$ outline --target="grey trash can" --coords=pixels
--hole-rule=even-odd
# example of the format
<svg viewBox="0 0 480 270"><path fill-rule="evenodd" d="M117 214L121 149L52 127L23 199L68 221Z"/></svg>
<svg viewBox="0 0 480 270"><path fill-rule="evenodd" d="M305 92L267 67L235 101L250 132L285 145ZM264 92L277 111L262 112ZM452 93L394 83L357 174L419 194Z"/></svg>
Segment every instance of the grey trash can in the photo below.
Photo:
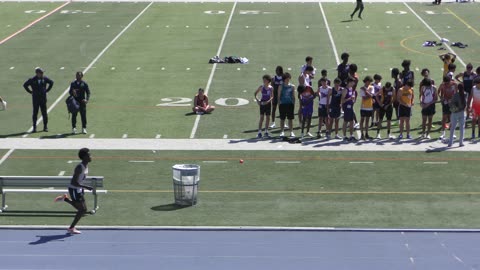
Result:
<svg viewBox="0 0 480 270"><path fill-rule="evenodd" d="M198 190L198 186L200 179L200 166L191 164L177 164L172 167L173 171L173 184L175 204L180 205L195 205L197 202Z"/></svg>

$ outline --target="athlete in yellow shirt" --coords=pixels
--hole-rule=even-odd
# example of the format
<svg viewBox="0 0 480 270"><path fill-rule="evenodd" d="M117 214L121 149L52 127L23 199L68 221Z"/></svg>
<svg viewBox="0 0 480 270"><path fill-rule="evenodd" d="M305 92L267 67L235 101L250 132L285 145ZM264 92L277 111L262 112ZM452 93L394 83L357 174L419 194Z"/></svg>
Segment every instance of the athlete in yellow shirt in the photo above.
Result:
<svg viewBox="0 0 480 270"><path fill-rule="evenodd" d="M397 139L403 139L404 123L407 134L407 139L411 139L410 130L410 125L411 109L414 104L414 92L412 88L414 83L411 81L407 81L402 88L398 91L397 100L399 103L399 107L400 129L400 134Z"/></svg>

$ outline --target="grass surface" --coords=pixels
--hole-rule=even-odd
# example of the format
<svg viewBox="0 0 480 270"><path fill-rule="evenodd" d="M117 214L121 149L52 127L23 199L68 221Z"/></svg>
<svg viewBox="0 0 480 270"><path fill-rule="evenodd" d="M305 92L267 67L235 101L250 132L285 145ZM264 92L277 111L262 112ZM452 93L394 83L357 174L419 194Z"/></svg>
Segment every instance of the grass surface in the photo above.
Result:
<svg viewBox="0 0 480 270"><path fill-rule="evenodd" d="M100 209L97 215L84 219L81 224L102 225L219 225L300 226L371 227L457 227L462 228L475 227L478 221L472 214L479 203L479 178L472 169L480 160L475 153L444 153L440 154L379 152L375 153L341 152L230 152L224 151L204 152L186 151L166 152L128 151L95 151L89 174L106 176L105 187L110 193L100 196ZM62 224L67 222L72 215L54 211L70 211L70 206L61 204L53 205L53 195L23 194L8 194L8 203L12 212L2 214L4 224ZM1 167L0 174L5 175L17 174L28 166L28 175L54 175L63 170L70 174L76 163L70 151L23 151L16 151ZM171 166L177 163L201 164L200 203L196 207L178 208L173 205ZM424 164L424 162L448 162L448 164ZM153 161L152 163L131 163L138 160ZM213 160L228 163L205 163ZM301 162L293 164L278 164L293 161ZM349 163L351 162L374 162L370 164ZM245 159L245 164L239 164L238 159ZM40 210L36 214L27 211Z"/></svg>

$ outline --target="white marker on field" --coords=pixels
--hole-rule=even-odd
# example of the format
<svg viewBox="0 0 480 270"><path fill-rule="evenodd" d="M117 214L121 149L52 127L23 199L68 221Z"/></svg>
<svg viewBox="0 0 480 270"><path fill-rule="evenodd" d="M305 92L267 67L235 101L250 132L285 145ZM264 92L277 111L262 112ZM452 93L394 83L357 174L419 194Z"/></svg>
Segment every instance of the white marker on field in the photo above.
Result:
<svg viewBox="0 0 480 270"><path fill-rule="evenodd" d="M156 161L146 160L129 160L130 163L153 163Z"/></svg>
<svg viewBox="0 0 480 270"><path fill-rule="evenodd" d="M368 71L368 68L364 68L365 71Z"/></svg>
<svg viewBox="0 0 480 270"><path fill-rule="evenodd" d="M288 29L290 27L288 25L284 27Z"/></svg>
<svg viewBox="0 0 480 270"><path fill-rule="evenodd" d="M110 25L106 25L107 28L110 28Z"/></svg>
<svg viewBox="0 0 480 270"><path fill-rule="evenodd" d="M187 25L184 27L189 28L189 26Z"/></svg>
<svg viewBox="0 0 480 270"><path fill-rule="evenodd" d="M161 70L165 70L165 67L162 67Z"/></svg>
<svg viewBox="0 0 480 270"><path fill-rule="evenodd" d="M64 70L66 68L64 67L60 67L60 70Z"/></svg>
<svg viewBox="0 0 480 270"><path fill-rule="evenodd" d="M309 29L309 26L307 24L306 29Z"/></svg>
<svg viewBox="0 0 480 270"><path fill-rule="evenodd" d="M266 26L266 29L269 29L269 26Z"/></svg>
<svg viewBox="0 0 480 270"><path fill-rule="evenodd" d="M261 69L264 71L267 69L264 67Z"/></svg>
<svg viewBox="0 0 480 270"><path fill-rule="evenodd" d="M78 161L76 160L68 160L67 163L69 164L73 164L71 163Z"/></svg>
<svg viewBox="0 0 480 270"><path fill-rule="evenodd" d="M410 29L410 26L406 26L407 29Z"/></svg>
<svg viewBox="0 0 480 270"><path fill-rule="evenodd" d="M249 28L249 26L245 26L245 28Z"/></svg>
<svg viewBox="0 0 480 270"><path fill-rule="evenodd" d="M213 160L209 161L201 161L204 163L211 163L215 164L216 163L221 164L228 163L228 161L216 161Z"/></svg>
<svg viewBox="0 0 480 270"><path fill-rule="evenodd" d="M238 67L237 70L238 71L240 71L242 69Z"/></svg>
<svg viewBox="0 0 480 270"><path fill-rule="evenodd" d="M87 28L90 28L90 25L86 25Z"/></svg>
<svg viewBox="0 0 480 270"><path fill-rule="evenodd" d="M227 139L228 137L228 135L226 134L224 134L223 139Z"/></svg>
<svg viewBox="0 0 480 270"><path fill-rule="evenodd" d="M69 26L71 25L66 25L67 28L71 27Z"/></svg>
<svg viewBox="0 0 480 270"><path fill-rule="evenodd" d="M347 25L346 28L350 28L351 27Z"/></svg>
<svg viewBox="0 0 480 270"><path fill-rule="evenodd" d="M128 134L123 134L122 137L124 139L128 138Z"/></svg>
<svg viewBox="0 0 480 270"><path fill-rule="evenodd" d="M155 139L160 139L161 138L161 134L157 134L155 137Z"/></svg>
<svg viewBox="0 0 480 270"><path fill-rule="evenodd" d="M191 70L189 69L191 68L186 68L187 71Z"/></svg>
<svg viewBox="0 0 480 270"><path fill-rule="evenodd" d="M415 264L414 258L412 257L409 258L412 264Z"/></svg>
<svg viewBox="0 0 480 270"><path fill-rule="evenodd" d="M16 67L13 66L9 68L11 69L9 70L12 70Z"/></svg>
<svg viewBox="0 0 480 270"><path fill-rule="evenodd" d="M209 28L208 24L206 27L205 25L205 28Z"/></svg>
<svg viewBox="0 0 480 270"><path fill-rule="evenodd" d="M290 71L293 69L289 67L289 68L286 69Z"/></svg>
<svg viewBox="0 0 480 270"><path fill-rule="evenodd" d="M414 69L417 71L419 71L419 68L417 67Z"/></svg>
<svg viewBox="0 0 480 270"><path fill-rule="evenodd" d="M95 134L92 134L88 137L91 139L95 138Z"/></svg>
<svg viewBox="0 0 480 270"><path fill-rule="evenodd" d="M390 28L390 26L386 26L386 28Z"/></svg>
<svg viewBox="0 0 480 270"><path fill-rule="evenodd" d="M51 25L46 25L47 28L51 27L49 26Z"/></svg>
<svg viewBox="0 0 480 270"><path fill-rule="evenodd" d="M59 176L64 176L65 172L66 171L60 171L58 175Z"/></svg>
<svg viewBox="0 0 480 270"><path fill-rule="evenodd" d="M7 25L7 27L11 27L11 25Z"/></svg>
<svg viewBox="0 0 480 270"><path fill-rule="evenodd" d="M366 26L367 29L371 28L369 27L371 26Z"/></svg>
<svg viewBox="0 0 480 270"><path fill-rule="evenodd" d="M375 162L367 161L352 161L348 163L352 164L372 164Z"/></svg>
<svg viewBox="0 0 480 270"><path fill-rule="evenodd" d="M137 67L136 69L137 71L141 69L141 67Z"/></svg>
<svg viewBox="0 0 480 270"><path fill-rule="evenodd" d="M448 164L448 162L423 162L423 164L437 165Z"/></svg>
<svg viewBox="0 0 480 270"><path fill-rule="evenodd" d="M301 163L301 161L275 161L276 164L297 164Z"/></svg>
<svg viewBox="0 0 480 270"><path fill-rule="evenodd" d="M111 70L115 70L116 68L115 67L111 67Z"/></svg>
<svg viewBox="0 0 480 270"><path fill-rule="evenodd" d="M150 28L150 25L145 26L148 28Z"/></svg>
<svg viewBox="0 0 480 270"><path fill-rule="evenodd" d="M221 55L221 53L225 39L229 29L232 18L234 14L237 3L237 1L235 1L232 8L231 12L226 25L225 30L221 39L216 55ZM213 79L214 74L216 69L217 63L214 63L205 88L205 94L208 95L208 92ZM190 135L190 139L193 139L195 136L201 116L197 115Z"/></svg>

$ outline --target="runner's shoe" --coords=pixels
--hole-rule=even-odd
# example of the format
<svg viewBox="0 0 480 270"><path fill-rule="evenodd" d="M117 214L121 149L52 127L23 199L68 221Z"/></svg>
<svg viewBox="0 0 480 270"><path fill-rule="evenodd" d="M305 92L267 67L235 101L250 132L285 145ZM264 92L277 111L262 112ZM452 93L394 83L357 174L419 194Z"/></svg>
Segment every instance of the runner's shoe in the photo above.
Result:
<svg viewBox="0 0 480 270"><path fill-rule="evenodd" d="M73 228L69 228L67 231L69 232L67 233L74 234L81 234L81 231L77 230L74 226Z"/></svg>
<svg viewBox="0 0 480 270"><path fill-rule="evenodd" d="M62 194L64 195L57 196L54 200L54 202L59 202L63 201L67 198L67 194Z"/></svg>

